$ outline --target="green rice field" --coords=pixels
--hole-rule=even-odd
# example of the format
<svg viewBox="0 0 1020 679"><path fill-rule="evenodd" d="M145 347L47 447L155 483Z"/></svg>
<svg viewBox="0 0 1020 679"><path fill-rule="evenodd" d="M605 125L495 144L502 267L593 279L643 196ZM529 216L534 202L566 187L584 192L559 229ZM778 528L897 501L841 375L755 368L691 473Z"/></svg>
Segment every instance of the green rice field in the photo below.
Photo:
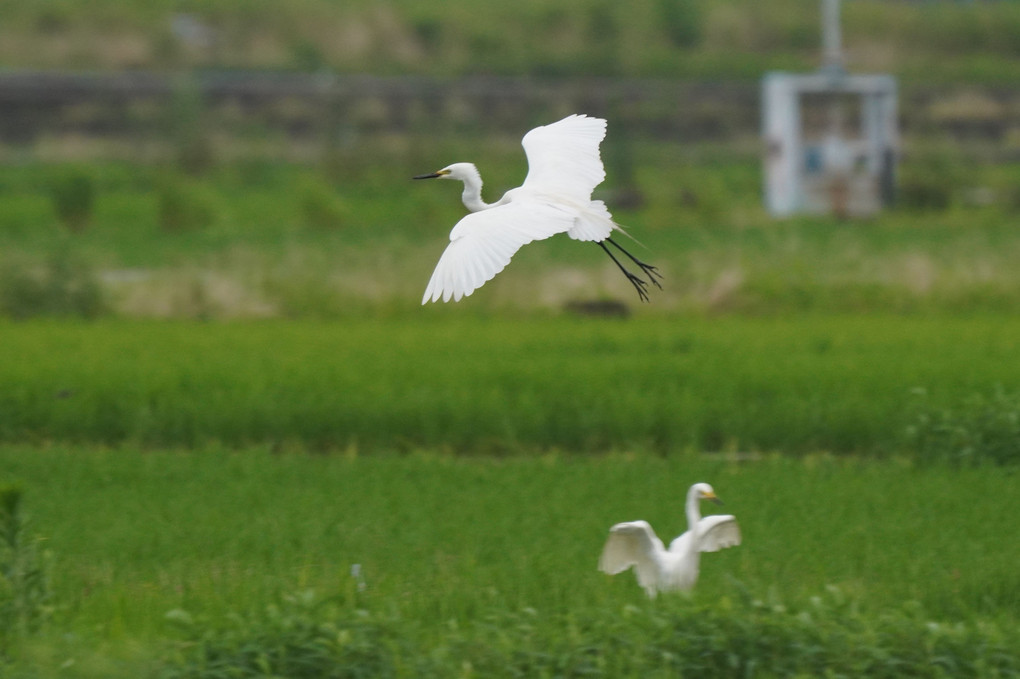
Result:
<svg viewBox="0 0 1020 679"><path fill-rule="evenodd" d="M935 434L935 421L982 405L1002 422L976 422L974 431L1006 439L1018 410L1020 321L1004 316L948 317L844 316L770 319L720 318L575 319L430 318L425 310L420 318L374 319L327 322L177 323L129 321L7 323L0 326L6 350L0 358L0 441L165 447L270 445L274 447L354 452L435 450L465 454L494 454L556 450L575 452L635 451L669 454L688 451L801 454L823 451L845 454L900 454L919 423ZM1000 454L1016 460L1016 445Z"/></svg>
<svg viewBox="0 0 1020 679"><path fill-rule="evenodd" d="M47 586L25 580L2 641L4 667L14 677L419 676L647 676L700 675L1012 676L1020 671L1016 633L1018 545L1006 536L1017 508L1017 320L1001 315L587 318L444 315L437 318L401 317L336 321L165 322L128 320L6 322L2 325L0 470L23 491L25 563L43 565ZM667 538L683 530L682 497L691 482L710 481L742 524L744 544L703 560L703 576L694 594L648 600L629 573L609 578L594 569L609 524L644 517Z"/></svg>
<svg viewBox="0 0 1020 679"><path fill-rule="evenodd" d="M937 668L956 668L952 676L1013 676L1020 668L1015 654L1020 546L1003 536L1019 509L1014 477L992 468L963 470L815 456L798 461L779 458L749 462L723 456L565 456L457 458L426 452L403 456L277 454L263 448L232 452L217 448L157 452L126 448L4 445L0 450L5 475L22 484L33 529L51 553L53 614L43 632L17 648L12 676L216 676L217 663L233 664L235 676L262 676L250 645L282 676L321 676L314 668L332 667L333 676L448 676L452 672L508 677L531 668L540 675L657 676L700 668L707 676L727 676L735 668L760 677L831 670L838 676L941 676ZM690 482L710 480L742 525L744 545L704 557L701 581L693 594L648 600L629 573L610 578L594 568L609 524L644 517L668 537L683 529L682 496Z"/></svg>

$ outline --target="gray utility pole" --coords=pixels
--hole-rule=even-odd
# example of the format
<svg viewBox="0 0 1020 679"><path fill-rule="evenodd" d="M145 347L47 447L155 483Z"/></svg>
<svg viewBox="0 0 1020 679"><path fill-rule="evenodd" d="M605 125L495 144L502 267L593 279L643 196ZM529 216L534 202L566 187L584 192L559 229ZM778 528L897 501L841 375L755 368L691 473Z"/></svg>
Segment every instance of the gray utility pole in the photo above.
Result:
<svg viewBox="0 0 1020 679"><path fill-rule="evenodd" d="M829 72L842 72L844 68L841 41L840 12L840 0L822 0L821 14L823 51L822 70Z"/></svg>

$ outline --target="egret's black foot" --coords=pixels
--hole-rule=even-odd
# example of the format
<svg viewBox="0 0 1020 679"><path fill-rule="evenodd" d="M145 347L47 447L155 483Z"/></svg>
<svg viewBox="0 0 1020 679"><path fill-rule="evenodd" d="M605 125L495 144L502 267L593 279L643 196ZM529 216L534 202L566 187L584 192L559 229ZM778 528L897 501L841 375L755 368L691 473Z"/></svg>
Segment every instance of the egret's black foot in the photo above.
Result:
<svg viewBox="0 0 1020 679"><path fill-rule="evenodd" d="M661 290L662 286L657 279L663 279L662 275L655 266L643 262L635 259L635 262L648 277L648 280Z"/></svg>
<svg viewBox="0 0 1020 679"><path fill-rule="evenodd" d="M641 269L643 273L647 276L649 281L661 290L662 286L657 279L663 279L662 275L655 266L645 263L637 258L610 237L605 240L619 250ZM624 268L617 261L618 266L622 269Z"/></svg>
<svg viewBox="0 0 1020 679"><path fill-rule="evenodd" d="M628 271L624 270L625 274L637 291L642 302L646 302L650 301L647 292L647 282L640 277Z"/></svg>

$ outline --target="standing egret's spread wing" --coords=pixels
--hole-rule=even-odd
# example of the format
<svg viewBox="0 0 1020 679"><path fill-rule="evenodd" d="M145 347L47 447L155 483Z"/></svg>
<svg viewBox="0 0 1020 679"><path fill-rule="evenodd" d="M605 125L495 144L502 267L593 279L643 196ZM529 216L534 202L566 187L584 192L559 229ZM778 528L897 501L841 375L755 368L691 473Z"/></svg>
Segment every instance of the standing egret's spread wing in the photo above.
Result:
<svg viewBox="0 0 1020 679"><path fill-rule="evenodd" d="M610 533L599 560L599 570L611 574L617 574L632 566L649 565L653 563L656 551L664 549L662 543L646 521L640 520L631 522L618 523L610 528Z"/></svg>
<svg viewBox="0 0 1020 679"><path fill-rule="evenodd" d="M699 541L699 547L701 552L711 552L741 544L741 535L739 526L734 516L730 515L711 515L701 519L698 525Z"/></svg>
<svg viewBox="0 0 1020 679"><path fill-rule="evenodd" d="M649 597L655 598L662 576L660 559L663 553L663 544L646 521L640 520L631 522L619 523L610 528L610 534L599 560L599 569L604 572L613 575L633 566L639 585L644 588Z"/></svg>
<svg viewBox="0 0 1020 679"><path fill-rule="evenodd" d="M549 194L585 205L589 202L593 189L605 179L605 173L599 152L599 146L606 133L606 120L579 115L572 115L555 123L533 129L524 136L522 142L529 163L529 171L522 186L534 191Z"/></svg>
<svg viewBox="0 0 1020 679"><path fill-rule="evenodd" d="M563 209L544 202L524 198L496 207L469 214L459 221L450 234L451 242L442 255L424 293L422 304L432 301L457 301L470 294L505 268L520 247L535 240L541 240L570 229L573 225L573 216Z"/></svg>

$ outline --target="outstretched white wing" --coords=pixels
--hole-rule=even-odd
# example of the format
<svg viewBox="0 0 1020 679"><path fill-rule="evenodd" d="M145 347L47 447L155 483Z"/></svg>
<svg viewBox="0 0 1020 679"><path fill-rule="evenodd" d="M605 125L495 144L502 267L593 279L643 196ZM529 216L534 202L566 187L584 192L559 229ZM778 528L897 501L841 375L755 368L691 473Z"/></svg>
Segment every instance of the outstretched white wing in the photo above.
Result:
<svg viewBox="0 0 1020 679"><path fill-rule="evenodd" d="M446 302L452 299L457 301L470 294L505 268L520 247L535 240L541 240L570 229L574 222L573 216L561 207L533 199L523 193L519 198L502 205L469 214L457 223L450 234L451 242L442 255L424 293L422 304L441 299Z"/></svg>
<svg viewBox="0 0 1020 679"><path fill-rule="evenodd" d="M701 519L698 526L700 552L711 552L741 544L741 535L739 526L734 516L730 515L710 515Z"/></svg>
<svg viewBox="0 0 1020 679"><path fill-rule="evenodd" d="M599 560L599 570L609 574L616 574L634 566L637 581L650 597L654 597L660 584L661 568L655 557L663 552L663 544L646 521L639 520L631 522L620 523L610 527L610 533Z"/></svg>
<svg viewBox="0 0 1020 679"><path fill-rule="evenodd" d="M606 133L606 120L574 114L554 123L533 129L524 136L522 142L530 168L522 187L538 192L547 193L577 202L581 206L588 205L593 189L605 179L605 171L600 157L599 146Z"/></svg>
<svg viewBox="0 0 1020 679"><path fill-rule="evenodd" d="M599 570L611 574L617 574L632 566L639 566L644 563L654 563L654 554L663 548L663 544L646 521L641 520L630 522L618 523L610 528L610 533L599 560Z"/></svg>

